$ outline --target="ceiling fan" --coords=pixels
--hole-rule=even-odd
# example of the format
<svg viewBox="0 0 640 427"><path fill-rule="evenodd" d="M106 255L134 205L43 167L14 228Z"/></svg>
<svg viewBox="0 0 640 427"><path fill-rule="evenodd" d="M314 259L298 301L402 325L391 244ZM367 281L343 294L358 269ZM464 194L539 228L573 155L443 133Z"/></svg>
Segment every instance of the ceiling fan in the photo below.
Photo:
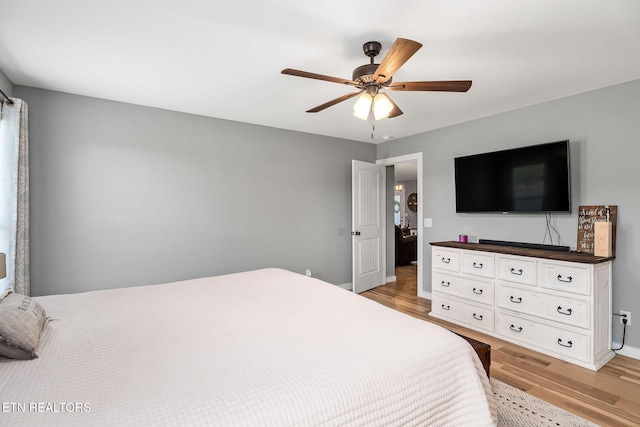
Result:
<svg viewBox="0 0 640 427"><path fill-rule="evenodd" d="M370 58L370 63L353 69L352 80L345 79L287 68L280 73L289 75L333 82L355 87L360 90L342 96L308 110L309 113L315 113L354 97L360 95L354 106L354 116L366 121L372 112L376 120L396 117L404 113L383 90L402 91L428 91L467 92L473 82L469 80L436 81L392 82L392 78L396 71L414 54L421 48L422 44L408 39L398 38L394 43L380 64L375 64L374 59L381 51L381 43L374 41L367 42L363 46L364 54Z"/></svg>

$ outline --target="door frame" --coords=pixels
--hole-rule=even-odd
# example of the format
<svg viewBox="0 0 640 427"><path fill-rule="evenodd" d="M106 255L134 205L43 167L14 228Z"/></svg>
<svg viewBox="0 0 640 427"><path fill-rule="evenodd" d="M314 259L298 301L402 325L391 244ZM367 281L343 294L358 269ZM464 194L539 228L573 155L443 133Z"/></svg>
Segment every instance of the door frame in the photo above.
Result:
<svg viewBox="0 0 640 427"><path fill-rule="evenodd" d="M424 271L423 246L425 230L423 216L423 152L418 152L410 154L386 158L377 160L376 163L383 166L391 166L400 163L415 161L417 162L417 178L418 208L416 213L418 225L417 248L418 270L417 279L418 283L417 290L417 296L424 298L430 299L431 295L423 289L424 283L423 277Z"/></svg>

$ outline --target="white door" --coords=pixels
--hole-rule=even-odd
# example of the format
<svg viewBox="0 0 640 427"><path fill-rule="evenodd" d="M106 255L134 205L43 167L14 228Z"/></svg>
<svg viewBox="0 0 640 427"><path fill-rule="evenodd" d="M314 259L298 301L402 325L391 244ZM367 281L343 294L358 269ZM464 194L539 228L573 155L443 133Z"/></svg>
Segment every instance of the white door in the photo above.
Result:
<svg viewBox="0 0 640 427"><path fill-rule="evenodd" d="M360 293L383 284L385 276L384 227L385 186L383 166L352 160L352 216L353 292Z"/></svg>

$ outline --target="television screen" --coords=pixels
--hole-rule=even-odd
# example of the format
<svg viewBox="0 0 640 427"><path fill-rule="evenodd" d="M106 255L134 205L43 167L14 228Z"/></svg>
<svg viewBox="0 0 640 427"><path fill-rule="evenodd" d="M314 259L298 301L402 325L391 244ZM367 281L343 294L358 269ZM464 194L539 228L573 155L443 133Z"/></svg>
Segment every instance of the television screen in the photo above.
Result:
<svg viewBox="0 0 640 427"><path fill-rule="evenodd" d="M456 213L485 212L571 212L570 193L569 147L569 140L475 155L454 158L455 173Z"/></svg>

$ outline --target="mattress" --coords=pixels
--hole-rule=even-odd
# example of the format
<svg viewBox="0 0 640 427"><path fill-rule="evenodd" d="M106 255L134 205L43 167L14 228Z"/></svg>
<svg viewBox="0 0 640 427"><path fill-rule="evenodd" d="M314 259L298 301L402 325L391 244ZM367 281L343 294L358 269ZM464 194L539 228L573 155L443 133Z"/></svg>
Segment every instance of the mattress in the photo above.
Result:
<svg viewBox="0 0 640 427"><path fill-rule="evenodd" d="M398 312L333 285L281 269L262 270L156 285L35 298L53 319L44 330L36 360L20 361L0 358L0 425L22 426L205 425L228 426L336 426L340 425L419 426L472 426L495 425L495 403L488 379L473 349L466 341L438 326Z"/></svg>

